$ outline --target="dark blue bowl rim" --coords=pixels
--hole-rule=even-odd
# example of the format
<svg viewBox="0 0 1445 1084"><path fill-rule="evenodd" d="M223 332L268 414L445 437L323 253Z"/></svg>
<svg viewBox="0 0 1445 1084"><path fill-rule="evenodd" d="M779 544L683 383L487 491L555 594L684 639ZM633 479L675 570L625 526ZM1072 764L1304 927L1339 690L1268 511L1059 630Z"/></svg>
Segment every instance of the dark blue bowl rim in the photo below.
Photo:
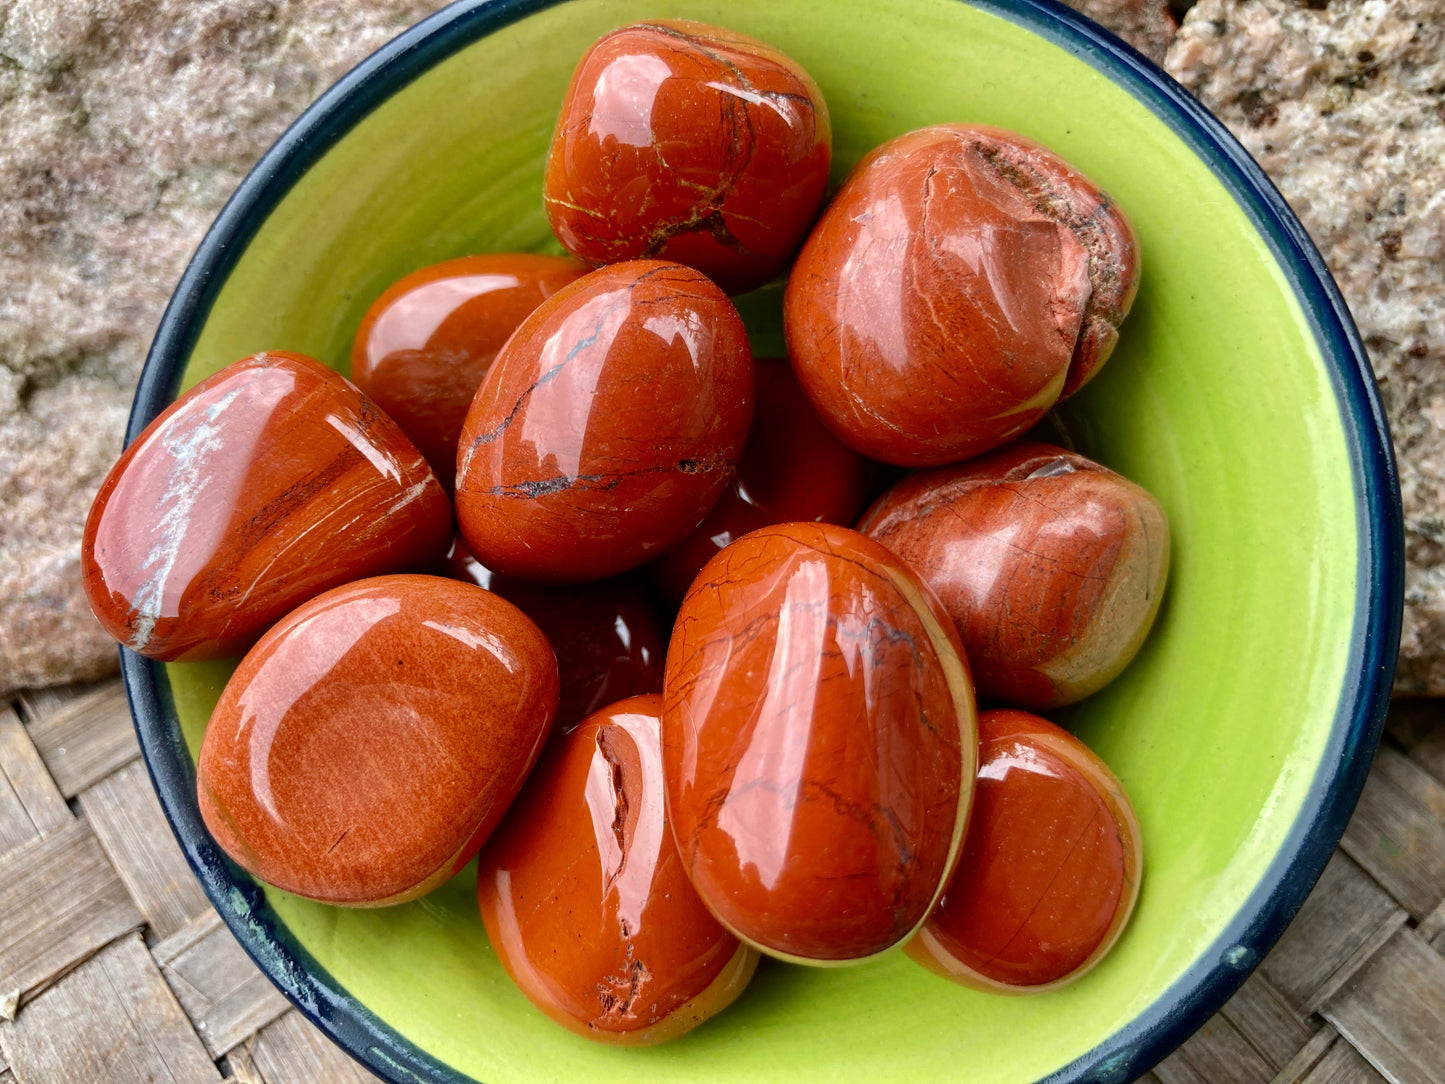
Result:
<svg viewBox="0 0 1445 1084"><path fill-rule="evenodd" d="M1115 37L1053 0L961 0L1032 30L1100 71L1157 115L1207 163L1257 227L1296 293L1326 361L1345 429L1356 497L1360 549L1355 623L1351 633L1347 674L1327 747L1300 814L1259 883L1215 943L1145 1011L1084 1055L1045 1078L1052 1084L1114 1084L1140 1076L1193 1033L1238 987L1298 911L1344 831L1366 779L1388 704L1402 621L1404 556L1400 495L1388 430L1366 354L1338 288L1304 229L1266 176L1224 126L1157 67ZM130 442L173 399L196 335L232 268L269 213L305 171L368 113L423 72L485 35L563 0L461 0L404 33L349 72L289 128L245 179L201 242L162 318L140 380L125 439ZM472 1080L418 1048L350 996L293 937L265 903L262 891L210 841L194 800L194 777L163 665L121 650L123 675L144 756L168 820L205 891L245 950L303 1013L374 1074L396 1083L473 1084Z"/></svg>

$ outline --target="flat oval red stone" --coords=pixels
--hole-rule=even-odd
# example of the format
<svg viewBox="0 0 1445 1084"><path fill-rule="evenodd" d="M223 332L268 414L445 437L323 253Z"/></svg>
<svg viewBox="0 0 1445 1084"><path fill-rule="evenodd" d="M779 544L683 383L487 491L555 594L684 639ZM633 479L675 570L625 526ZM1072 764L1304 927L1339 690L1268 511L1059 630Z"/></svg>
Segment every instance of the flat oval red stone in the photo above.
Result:
<svg viewBox="0 0 1445 1084"><path fill-rule="evenodd" d="M492 590L515 605L538 625L556 652L561 680L561 692L556 721L556 728L564 734L594 712L625 698L662 691L666 639L651 592L636 573L567 587L537 584L492 573L472 556L461 539L456 538L442 568L444 574Z"/></svg>
<svg viewBox="0 0 1445 1084"><path fill-rule="evenodd" d="M911 132L876 148L860 162L810 234L789 277L784 313L788 349L801 383L822 417L846 443L869 457L904 466L938 465L978 455L1026 431L1061 397L1080 387L1110 354L1138 286L1139 260L1133 233L1122 214L1097 187L1051 152L1016 134L970 125L944 125Z"/></svg>
<svg viewBox="0 0 1445 1084"><path fill-rule="evenodd" d="M431 576L400 575L371 578L337 588L306 603L274 626L241 661L214 709L198 759L198 800L207 828L229 856L260 879L292 893L334 904L371 907L415 898L452 875L476 853L521 787L550 730L558 699L558 675L551 649L536 626L508 602L473 585Z"/></svg>
<svg viewBox="0 0 1445 1084"><path fill-rule="evenodd" d="M910 937L930 912L961 845L977 753L973 693L956 635L937 600L895 556L848 528L798 522L761 529L737 541L708 562L682 604L667 655L662 739L669 815L691 882L722 924L766 953L803 963L848 963L871 957Z"/></svg>
<svg viewBox="0 0 1445 1084"><path fill-rule="evenodd" d="M457 445L467 410L494 357L522 320L550 295L588 270L572 259L535 254L501 253L462 257L425 267L400 279L379 296L364 317L353 343L351 379L396 421L426 457L438 477L450 490L456 470Z"/></svg>
<svg viewBox="0 0 1445 1084"><path fill-rule="evenodd" d="M552 228L567 250L594 264L655 257L695 266L732 294L759 287L787 266L813 221L825 191L830 166L831 132L826 105L813 79L793 60L769 45L728 30L685 20L660 20L619 28L599 40L580 62L567 91L547 161L543 198Z"/></svg>
<svg viewBox="0 0 1445 1084"><path fill-rule="evenodd" d="M873 465L842 444L816 416L784 359L755 359L756 400L751 429L738 466L737 476L699 527L649 566L649 576L666 600L678 606L695 576L713 555L736 539L761 527L785 522L806 521L851 524L862 503Z"/></svg>
<svg viewBox="0 0 1445 1084"><path fill-rule="evenodd" d="M1033 709L1073 703L1103 687L1124 669L1145 641L1163 595L1169 567L1170 534L1165 511L1147 490L1083 456L1046 444L1020 441L969 462L910 475L887 492L860 521L859 529L901 557L937 593L958 628L981 696Z"/></svg>
<svg viewBox="0 0 1445 1084"><path fill-rule="evenodd" d="M452 530L446 494L424 459L396 424L338 374L304 355L270 352L240 360L197 385L165 410L122 455L103 483L84 527L83 560L86 593L101 624L126 648L167 661L220 658L240 654L273 622L305 600L348 580L426 565L444 553Z"/></svg>
<svg viewBox="0 0 1445 1084"><path fill-rule="evenodd" d="M633 1045L656 1043L682 1034L729 1005L747 985L757 964L757 954L723 929L702 904L686 878L665 815L659 729L661 696L633 697L594 714L564 739L554 743L481 855L478 874L479 904L488 935L503 967L534 1004L556 1022L592 1040Z"/></svg>
<svg viewBox="0 0 1445 1084"><path fill-rule="evenodd" d="M980 767L964 852L944 895L907 952L916 961L961 984L1001 992L1026 993L1055 988L1079 977L1101 960L1123 931L1137 898L1143 852L1137 820L1124 790L1109 768L1078 739L1040 717L1016 710L995 710L979 715Z"/></svg>
<svg viewBox="0 0 1445 1084"><path fill-rule="evenodd" d="M697 527L733 476L752 414L753 380L751 354L741 319L724 293L695 270L659 261L636 261L600 269L557 292L529 316L497 357L469 411L459 451L456 508L462 536L480 562L497 572L545 582L579 582L611 576L640 565Z"/></svg>

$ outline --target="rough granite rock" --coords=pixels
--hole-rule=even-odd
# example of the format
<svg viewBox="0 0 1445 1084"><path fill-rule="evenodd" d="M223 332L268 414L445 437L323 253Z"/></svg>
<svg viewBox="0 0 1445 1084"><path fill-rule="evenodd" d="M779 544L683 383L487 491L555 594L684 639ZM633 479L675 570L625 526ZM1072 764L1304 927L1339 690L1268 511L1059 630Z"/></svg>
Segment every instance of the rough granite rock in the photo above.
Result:
<svg viewBox="0 0 1445 1084"><path fill-rule="evenodd" d="M1167 4L1161 0L1063 0L1068 6L1107 28L1157 64L1162 64L1168 47L1176 33L1177 25Z"/></svg>
<svg viewBox="0 0 1445 1084"><path fill-rule="evenodd" d="M0 314L0 697L16 688L96 676L116 669L116 650L91 617L80 587L78 549L82 521L104 473L119 452L133 386L164 304L207 225L254 161L308 103L365 55L442 4L435 0L0 0Z"/></svg>
<svg viewBox="0 0 1445 1084"><path fill-rule="evenodd" d="M1301 5L1285 0L1203 0L1187 14L1167 57L1166 69L1228 125L1265 169L1302 219L1338 281L1370 353L1397 449L1405 515L1407 561L1405 618L1396 693L1445 695L1445 0L1345 0Z"/></svg>

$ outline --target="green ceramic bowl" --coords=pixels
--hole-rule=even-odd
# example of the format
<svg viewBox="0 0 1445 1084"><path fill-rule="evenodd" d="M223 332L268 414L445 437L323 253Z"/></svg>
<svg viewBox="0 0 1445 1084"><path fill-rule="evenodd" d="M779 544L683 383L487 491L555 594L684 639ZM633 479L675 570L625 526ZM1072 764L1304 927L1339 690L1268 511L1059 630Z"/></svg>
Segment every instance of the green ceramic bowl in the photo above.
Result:
<svg viewBox="0 0 1445 1084"><path fill-rule="evenodd" d="M588 44L609 28L644 17L679 16L717 22L777 44L811 71L825 93L835 126L835 180L872 146L914 127L953 120L1015 128L1055 149L1110 191L1136 224L1144 256L1143 285L1113 360L1065 413L1084 450L1145 485L1163 501L1175 530L1173 579L1153 637L1125 675L1064 718L1112 765L1136 803L1145 847L1143 890L1132 924L1106 962L1074 986L1038 997L995 997L951 986L895 953L858 969L814 970L766 963L740 1003L692 1035L655 1050L597 1047L548 1023L505 978L476 915L472 869L420 902L374 912L330 909L257 885L216 851L196 815L193 757L229 664L158 665L127 655L125 669L144 750L168 816L207 891L245 947L298 1006L373 1071L393 1081L606 1082L1127 1080L1153 1064L1220 1005L1281 931L1313 884L1353 807L1377 739L1398 640L1402 572L1398 497L1385 427L1356 333L1316 251L1262 174L1218 124L1137 54L1048 0L787 0L500 0L455 5L386 47L338 84L265 157L214 225L173 299L148 362L130 430L132 437L180 390L255 350L302 350L346 370L352 333L369 302L396 277L433 261L486 250L554 250L540 199L543 156L570 71ZM762 290L741 304L760 353L780 351L780 290Z"/></svg>

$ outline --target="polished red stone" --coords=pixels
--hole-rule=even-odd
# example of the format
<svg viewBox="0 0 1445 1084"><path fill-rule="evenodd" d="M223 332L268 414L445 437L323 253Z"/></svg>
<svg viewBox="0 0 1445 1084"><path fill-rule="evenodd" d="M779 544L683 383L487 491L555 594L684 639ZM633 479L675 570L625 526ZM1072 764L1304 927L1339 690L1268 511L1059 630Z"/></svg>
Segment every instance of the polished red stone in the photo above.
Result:
<svg viewBox="0 0 1445 1084"><path fill-rule="evenodd" d="M936 592L959 630L981 697L1039 709L1072 703L1098 690L1119 674L1138 652L1152 625L1164 591L1169 566L1170 532L1164 509L1145 489L1083 456L1046 444L1020 441L968 463L916 473L898 483L868 511L858 528L905 560Z"/></svg>
<svg viewBox="0 0 1445 1084"><path fill-rule="evenodd" d="M693 269L657 261L635 261L601 269L562 289L531 314L497 357L468 414L459 451L456 508L462 536L480 562L497 572L545 582L582 582L636 568L697 527L734 475L753 411L753 367L745 330L736 310L718 288Z"/></svg>
<svg viewBox="0 0 1445 1084"><path fill-rule="evenodd" d="M869 457L905 466L939 465L978 455L1029 429L1061 396L1078 389L1108 356L1137 289L1140 262L1133 233L1119 209L1083 176L1049 151L1010 132L965 125L944 125L908 133L875 149L861 161L820 219L797 259L785 295L785 335L798 378L822 417L846 443Z"/></svg>
<svg viewBox="0 0 1445 1084"><path fill-rule="evenodd" d="M450 489L455 475L458 438L470 403L494 357L522 320L550 295L586 272L586 268L571 259L532 254L505 253L468 256L425 267L398 280L371 305L358 330L352 350L352 381L396 421L426 457L440 480Z"/></svg>
<svg viewBox="0 0 1445 1084"><path fill-rule="evenodd" d="M537 627L507 601L475 586L433 576L399 575L372 578L341 586L306 603L274 626L240 662L213 712L198 759L198 801L208 830L229 856L260 879L290 892L337 905L372 906L412 899L452 876L478 850L517 793L549 733L558 701L558 675L551 649Z"/></svg>
<svg viewBox="0 0 1445 1084"><path fill-rule="evenodd" d="M660 695L632 697L590 716L580 728L552 746L480 857L478 875L479 905L487 933L501 963L528 998L554 1021L592 1040L631 1045L656 1043L684 1033L731 1004L749 982L759 957L719 925L690 887L666 819L659 733Z"/></svg>
<svg viewBox="0 0 1445 1084"><path fill-rule="evenodd" d="M931 910L961 845L975 763L976 738L972 687L952 625L931 593L890 552L845 527L797 522L763 529L734 542L705 566L679 611L666 663L663 755L674 834L694 888L724 925L766 953L801 962L852 962L876 955L910 936Z"/></svg>
<svg viewBox="0 0 1445 1084"><path fill-rule="evenodd" d="M728 487L699 527L649 566L649 574L664 597L676 607L699 571L714 554L737 538L759 528L783 522L808 521L851 524L860 509L873 465L842 444L820 421L803 394L785 359L755 359L756 399L753 420L734 483Z"/></svg>
<svg viewBox="0 0 1445 1084"><path fill-rule="evenodd" d="M644 581L636 574L562 587L534 583L491 573L472 556L461 539L455 539L442 567L443 574L487 588L513 603L538 625L556 652L561 680L561 694L555 727L565 733L595 711L631 696L661 692L666 640L654 600Z"/></svg>
<svg viewBox="0 0 1445 1084"><path fill-rule="evenodd" d="M813 221L825 191L830 166L831 132L826 105L814 81L797 63L773 47L728 30L689 21L661 20L619 28L597 42L579 64L565 97L547 163L543 198L552 228L567 250L594 264L657 257L695 266L732 294L758 287L786 268Z"/></svg>
<svg viewBox="0 0 1445 1084"><path fill-rule="evenodd" d="M85 526L82 565L87 596L101 624L124 646L153 658L173 661L217 658L241 654L273 622L305 600L348 580L422 565L444 554L452 529L446 494L420 454L395 423L338 374L304 355L269 352L241 360L202 382L166 409L122 455L101 486Z"/></svg>
<svg viewBox="0 0 1445 1084"><path fill-rule="evenodd" d="M1139 825L1123 788L1108 767L1077 738L1042 718L1017 710L996 710L979 715L980 763L972 813L962 857L945 893L918 936L906 946L908 955L937 973L968 986L1002 992L1026 993L1056 987L1081 977L1109 951L1126 924L1137 898L1142 858Z"/></svg>

